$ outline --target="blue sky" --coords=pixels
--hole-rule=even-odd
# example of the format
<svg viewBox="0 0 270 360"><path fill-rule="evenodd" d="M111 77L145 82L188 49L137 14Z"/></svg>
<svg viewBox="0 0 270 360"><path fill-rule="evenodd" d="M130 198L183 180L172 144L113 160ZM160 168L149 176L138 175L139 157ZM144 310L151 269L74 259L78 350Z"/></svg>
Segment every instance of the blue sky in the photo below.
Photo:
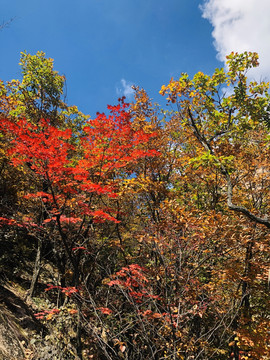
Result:
<svg viewBox="0 0 270 360"><path fill-rule="evenodd" d="M237 50L244 44L248 49L254 45L243 42L250 37L245 30L246 22L254 12L253 5L257 8L255 0L91 0L46 0L0 0L0 23L14 18L10 25L0 31L1 50L0 63L0 78L5 81L20 77L19 59L21 50L33 54L40 50L55 60L55 69L66 76L67 84L67 101L69 105L77 105L81 111L94 117L97 111L103 112L108 104L115 104L119 95L130 94L130 85L135 84L144 88L155 101L164 104L163 99L158 93L162 84L167 84L172 76L178 78L183 71L192 75L199 70L210 74L216 67L223 67L224 51ZM258 17L264 15L266 19L263 30L266 34L265 44L269 38L268 15L268 0L260 0L265 7ZM230 30L237 22L239 26L230 36ZM246 12L243 12L244 4L251 4ZM228 36L229 41L224 40L224 31ZM240 34L234 43L235 34ZM205 5L202 10L199 5ZM258 39L255 35L255 45Z"/></svg>

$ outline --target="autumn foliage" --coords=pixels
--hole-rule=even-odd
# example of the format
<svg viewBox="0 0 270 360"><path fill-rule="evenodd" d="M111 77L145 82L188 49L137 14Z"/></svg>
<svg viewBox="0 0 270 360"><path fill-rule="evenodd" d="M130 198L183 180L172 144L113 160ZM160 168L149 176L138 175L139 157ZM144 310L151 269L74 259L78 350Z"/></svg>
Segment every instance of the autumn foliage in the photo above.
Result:
<svg viewBox="0 0 270 360"><path fill-rule="evenodd" d="M143 89L135 88L135 101L129 104L120 98L116 106L108 106L107 113L99 113L92 120L80 113L76 107L69 107L61 100L64 78L53 70L53 62L42 53L33 56L22 53L23 80L1 85L0 133L1 203L0 231L2 236L0 266L4 268L6 281L14 281L12 273L22 273L19 282L28 277L30 283L26 289L29 301L40 300L34 315L50 329L52 345L55 337L62 359L217 359L268 359L270 355L268 274L269 270L269 190L270 180L269 149L269 104L268 83L249 82L246 75L249 68L259 65L256 53L232 54L228 57L228 71L217 69L211 77L200 72L192 78L185 74L161 88L160 95L166 95L172 111L162 110L153 104ZM34 76L32 66L38 70Z"/></svg>

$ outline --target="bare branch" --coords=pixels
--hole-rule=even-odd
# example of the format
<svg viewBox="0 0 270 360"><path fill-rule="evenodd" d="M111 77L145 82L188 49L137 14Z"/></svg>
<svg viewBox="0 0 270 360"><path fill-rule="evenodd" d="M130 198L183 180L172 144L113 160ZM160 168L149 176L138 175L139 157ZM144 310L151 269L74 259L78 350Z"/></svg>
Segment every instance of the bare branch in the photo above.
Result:
<svg viewBox="0 0 270 360"><path fill-rule="evenodd" d="M4 28L9 26L11 22L16 18L14 17L12 18L7 21L3 21L1 25L0 26L0 31L4 29Z"/></svg>

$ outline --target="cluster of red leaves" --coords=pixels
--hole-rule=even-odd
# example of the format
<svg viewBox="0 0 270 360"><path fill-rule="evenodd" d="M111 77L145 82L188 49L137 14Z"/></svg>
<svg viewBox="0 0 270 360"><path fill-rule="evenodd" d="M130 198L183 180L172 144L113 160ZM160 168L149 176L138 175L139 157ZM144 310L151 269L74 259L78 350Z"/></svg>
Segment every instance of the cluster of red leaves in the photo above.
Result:
<svg viewBox="0 0 270 360"><path fill-rule="evenodd" d="M48 315L52 315L51 316L56 315L60 313L60 309L54 308L56 309L49 310L45 310L42 312L40 312L33 315L37 318L35 319L44 319L44 317L48 317ZM52 317L49 317L49 319L50 318Z"/></svg>
<svg viewBox="0 0 270 360"><path fill-rule="evenodd" d="M69 224L75 224L82 221L82 219L81 218L71 217L66 217L65 215L61 215L59 219L61 222ZM56 216L51 217L53 218L46 219L42 222L44 223L48 223L52 221L55 221L56 220Z"/></svg>
<svg viewBox="0 0 270 360"><path fill-rule="evenodd" d="M70 297L71 296L76 293L79 293L79 290L75 287L63 287L56 285L48 284L48 288L45 289L45 291L49 291L53 289L60 289L61 291L61 292Z"/></svg>
<svg viewBox="0 0 270 360"><path fill-rule="evenodd" d="M28 164L35 173L41 175L46 178L49 177L51 181L58 183L65 175L67 177L69 160L68 159L68 151L74 148L66 141L71 138L72 132L70 129L64 130L60 130L50 124L49 120L41 119L39 124L35 125L25 119L21 119L16 122L6 119L1 122L0 130L10 135L12 139L8 153L11 157L14 166Z"/></svg>
<svg viewBox="0 0 270 360"><path fill-rule="evenodd" d="M71 250L75 253L82 251L86 254L90 254L90 253L85 246L75 246L77 247L73 247Z"/></svg>
<svg viewBox="0 0 270 360"><path fill-rule="evenodd" d="M108 284L110 286L116 285L123 289L127 290L129 296L133 298L136 302L140 303L142 298L154 298L158 299L159 297L156 295L151 294L150 290L147 286L148 280L144 274L147 270L137 264L131 264L126 267L120 268L122 269L115 274L111 277L115 280L111 280Z"/></svg>
<svg viewBox="0 0 270 360"><path fill-rule="evenodd" d="M142 129L134 130L131 117L127 105L122 98L117 106L109 106L110 115L98 114L96 118L88 121L79 137L76 135L76 146L71 144L73 135L71 129L61 130L51 125L49 119L41 119L38 124L34 124L26 119L13 120L3 119L0 124L0 129L10 140L10 145L8 151L11 163L15 166L23 165L31 169L33 175L40 179L46 180L50 188L49 193L40 191L24 196L28 199L41 199L44 204L51 204L50 217L43 222L44 225L53 221L58 221L68 224L74 224L81 223L84 216L90 216L96 224L108 221L119 223L117 219L102 208L94 209L85 201L80 200L83 194L88 195L94 193L98 196L103 195L109 198L114 198L118 197L117 188L119 178L123 175L116 173L122 168L134 163L145 156L154 156L158 154L155 150L147 149L146 145L155 134L146 132ZM58 209L65 203L72 193L77 207L72 206L66 217L61 211L60 219ZM73 159L71 154L76 154Z"/></svg>
<svg viewBox="0 0 270 360"><path fill-rule="evenodd" d="M91 167L96 169L96 174L102 177L107 174L117 169L125 167L129 164L145 156L154 156L158 153L154 150L144 150L142 145L148 143L151 137L156 135L153 133L146 133L142 130L133 130L130 113L126 109L130 106L122 101L116 106L108 106L111 115L107 116L104 113L98 114L96 118L88 122L84 129L85 136L82 139L82 147L84 150L84 157L78 164L76 171L76 175L77 179L84 175L87 168Z"/></svg>
<svg viewBox="0 0 270 360"><path fill-rule="evenodd" d="M82 246L78 246L80 247L76 247L72 248L72 251L81 250L86 250L86 247Z"/></svg>
<svg viewBox="0 0 270 360"><path fill-rule="evenodd" d="M2 217L0 217L0 226L3 225L1 226L5 225L23 227L23 225L19 223L15 220L14 219L10 219Z"/></svg>
<svg viewBox="0 0 270 360"><path fill-rule="evenodd" d="M39 320L43 320L44 319L49 320L53 319L54 316L59 314L61 311L61 309L55 308L51 310L45 310L41 312L40 312L33 315ZM75 309L67 309L68 313L72 315L74 315L78 313L79 312Z"/></svg>
<svg viewBox="0 0 270 360"><path fill-rule="evenodd" d="M105 315L110 315L114 312L112 310L106 307L98 307L97 310L99 310Z"/></svg>
<svg viewBox="0 0 270 360"><path fill-rule="evenodd" d="M171 314L167 312L160 313L154 312L148 309L148 310L143 311L139 312L143 317L147 317L149 319L163 319L168 322L171 322L171 318L176 318L179 316L176 314Z"/></svg>

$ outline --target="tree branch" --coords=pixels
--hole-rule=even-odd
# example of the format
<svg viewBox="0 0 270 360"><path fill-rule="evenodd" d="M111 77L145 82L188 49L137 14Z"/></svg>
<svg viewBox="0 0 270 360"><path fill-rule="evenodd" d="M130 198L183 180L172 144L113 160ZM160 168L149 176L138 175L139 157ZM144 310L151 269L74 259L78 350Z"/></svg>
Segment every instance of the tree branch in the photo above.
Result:
<svg viewBox="0 0 270 360"><path fill-rule="evenodd" d="M238 206L233 204L232 200L233 196L233 188L230 175L226 167L216 158L215 159L219 166L222 174L226 177L227 185L227 204L229 209L243 214L252 221L254 221L267 227L270 228L270 221L266 218L262 218L255 215L246 208L242 206ZM188 112L192 128L193 128L195 137L196 137L203 147L213 155L215 155L211 147L205 138L200 132L196 124L191 111L188 107ZM230 113L229 115L229 120L228 125L230 121Z"/></svg>
<svg viewBox="0 0 270 360"><path fill-rule="evenodd" d="M230 210L231 209L232 210L243 214L251 220L263 225L264 225L268 228L270 228L270 221L266 218L262 218L258 216L255 215L246 208L242 206L238 206L232 203L232 186L231 179L228 173L227 174L226 176L227 180L227 204Z"/></svg>

